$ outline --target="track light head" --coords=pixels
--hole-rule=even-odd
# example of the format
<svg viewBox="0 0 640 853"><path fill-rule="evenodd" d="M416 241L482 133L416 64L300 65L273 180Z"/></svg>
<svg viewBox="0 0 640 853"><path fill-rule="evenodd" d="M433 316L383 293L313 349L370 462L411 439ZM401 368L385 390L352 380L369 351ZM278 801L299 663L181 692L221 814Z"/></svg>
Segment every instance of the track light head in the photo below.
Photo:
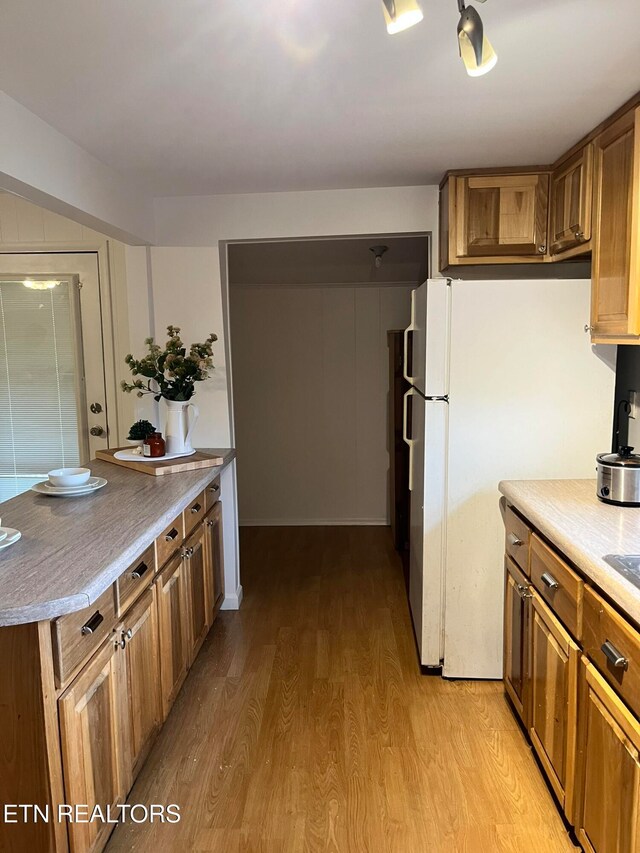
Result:
<svg viewBox="0 0 640 853"><path fill-rule="evenodd" d="M420 22L423 18L423 13L417 0L383 0L383 10L388 34L395 34L411 27Z"/></svg>
<svg viewBox="0 0 640 853"><path fill-rule="evenodd" d="M458 0L458 7L460 14L457 30L460 54L468 74L472 76L481 76L491 70L497 62L497 56L490 42L484 34L483 23L477 10L471 6L465 6L464 0Z"/></svg>

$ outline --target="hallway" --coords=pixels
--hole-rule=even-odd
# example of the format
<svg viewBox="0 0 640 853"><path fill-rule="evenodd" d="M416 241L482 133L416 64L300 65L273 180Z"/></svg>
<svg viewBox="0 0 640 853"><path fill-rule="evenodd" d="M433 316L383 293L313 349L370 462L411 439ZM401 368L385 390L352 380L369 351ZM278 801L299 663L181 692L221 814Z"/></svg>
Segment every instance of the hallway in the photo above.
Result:
<svg viewBox="0 0 640 853"><path fill-rule="evenodd" d="M386 527L242 528L241 533L242 574L245 598L240 612L221 612L130 795L128 803L178 803L182 817L180 824L128 824L116 828L107 853L194 851L264 853L335 851L342 853L450 853L488 851L562 851L574 849L526 743L506 703L500 682L448 682L419 674L401 568Z"/></svg>

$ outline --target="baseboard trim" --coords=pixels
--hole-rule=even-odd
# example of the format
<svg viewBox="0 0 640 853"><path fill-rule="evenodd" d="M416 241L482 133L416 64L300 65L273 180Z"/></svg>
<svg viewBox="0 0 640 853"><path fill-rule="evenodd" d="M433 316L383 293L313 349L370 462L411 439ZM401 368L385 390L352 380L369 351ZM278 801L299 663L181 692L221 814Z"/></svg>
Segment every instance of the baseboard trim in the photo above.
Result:
<svg viewBox="0 0 640 853"><path fill-rule="evenodd" d="M239 610L243 597L243 588L240 584L234 594L226 594L220 608L222 610Z"/></svg>
<svg viewBox="0 0 640 853"><path fill-rule="evenodd" d="M252 519L240 520L239 527L282 526L389 526L390 522L386 519L379 518L327 519L315 519Z"/></svg>

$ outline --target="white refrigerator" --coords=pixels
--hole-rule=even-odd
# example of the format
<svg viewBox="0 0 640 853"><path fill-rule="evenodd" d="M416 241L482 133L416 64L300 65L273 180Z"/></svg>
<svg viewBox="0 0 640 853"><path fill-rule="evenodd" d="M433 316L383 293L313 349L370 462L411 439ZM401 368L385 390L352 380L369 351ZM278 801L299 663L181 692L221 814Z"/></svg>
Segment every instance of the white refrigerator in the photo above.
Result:
<svg viewBox="0 0 640 853"><path fill-rule="evenodd" d="M443 676L457 678L502 678L502 646L504 575L504 534L497 487L500 480L595 478L595 454L611 449L615 372L615 346L592 347L584 328L590 313L590 282L585 280L455 281L434 278L412 292L411 323L405 333L405 371L411 386L404 399L405 440L410 448L410 604L421 666L442 668Z"/></svg>

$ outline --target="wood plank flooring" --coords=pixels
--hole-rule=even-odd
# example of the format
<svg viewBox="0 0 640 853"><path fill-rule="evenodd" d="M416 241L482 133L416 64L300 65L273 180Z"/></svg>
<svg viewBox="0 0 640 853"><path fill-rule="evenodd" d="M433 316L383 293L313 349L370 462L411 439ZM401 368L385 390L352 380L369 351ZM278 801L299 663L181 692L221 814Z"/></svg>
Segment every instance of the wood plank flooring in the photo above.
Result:
<svg viewBox="0 0 640 853"><path fill-rule="evenodd" d="M314 853L319 850L340 853L448 853L488 851L567 851L574 850L525 740L508 707L500 683L446 681L419 673L401 568L386 528L245 528L240 535L244 600L241 611L221 613L129 798L130 803L178 803L183 817L179 824L119 825L107 847L108 853L162 851L240 853Z"/></svg>

